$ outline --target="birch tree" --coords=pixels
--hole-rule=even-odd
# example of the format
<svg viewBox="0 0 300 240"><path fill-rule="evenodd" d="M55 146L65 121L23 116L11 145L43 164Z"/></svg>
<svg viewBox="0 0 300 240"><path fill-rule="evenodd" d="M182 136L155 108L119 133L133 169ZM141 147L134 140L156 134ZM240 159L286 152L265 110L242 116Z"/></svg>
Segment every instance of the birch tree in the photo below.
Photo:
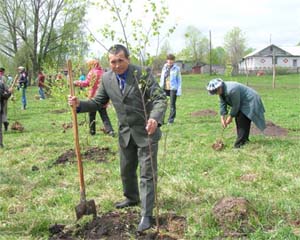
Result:
<svg viewBox="0 0 300 240"><path fill-rule="evenodd" d="M240 60L244 57L246 50L246 39L241 29L235 26L232 30L227 33L226 33L224 41L224 47L226 51L231 64L233 68L233 74L237 74L238 72L238 65Z"/></svg>

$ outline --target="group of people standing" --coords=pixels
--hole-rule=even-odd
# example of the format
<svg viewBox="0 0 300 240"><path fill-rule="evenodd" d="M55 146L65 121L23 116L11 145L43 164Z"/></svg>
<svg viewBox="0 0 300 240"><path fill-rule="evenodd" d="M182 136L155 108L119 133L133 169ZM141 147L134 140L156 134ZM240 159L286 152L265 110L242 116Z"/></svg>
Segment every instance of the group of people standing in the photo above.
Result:
<svg viewBox="0 0 300 240"><path fill-rule="evenodd" d="M12 79L11 75L6 76L5 73L5 68L1 67L0 70L0 111L1 115L0 120L0 147L2 148L4 147L3 143L3 139L2 124L4 125L4 130L7 131L9 125L7 113L8 107L8 99L12 94L14 90L14 85L17 84L17 88L22 91L22 95L21 99L22 105L22 109L25 110L26 108L27 103L26 96L26 90L28 82L28 77L27 72L26 72L24 67L20 66L17 70L18 70L18 74L16 75L15 79Z"/></svg>
<svg viewBox="0 0 300 240"><path fill-rule="evenodd" d="M175 63L175 57L172 53L167 56L166 63L162 69L159 84L155 79L151 71L144 71L141 67L131 64L128 49L122 45L116 43L108 51L110 70L102 74L101 81L97 82L97 91L93 88L94 84L91 80L84 82L76 81L75 86L91 86L89 100L80 100L75 96L68 96L68 102L70 106L76 106L78 113L86 112L93 113L105 108L110 100L116 111L118 119L118 127L120 170L123 189L124 200L115 203L117 209L141 205L141 218L137 228L138 233L150 229L153 223L153 210L155 202L155 192L157 180L157 163L158 143L161 137L161 132L160 128L163 124L167 107L167 95L170 100L170 113L168 119L168 124L173 124L176 116L176 97L181 95L181 88L182 82L180 68ZM206 88L210 94L220 94L221 122L224 129L231 121L234 116L236 119L238 136L235 146L239 147L249 141L249 129L251 121L259 125L260 129L264 130L264 109L259 96L255 91L241 84L230 83L226 84L222 79L213 79ZM228 105L232 107L229 117L226 118ZM139 183L137 171L138 164L140 174ZM94 66L99 67L98 62Z"/></svg>
<svg viewBox="0 0 300 240"><path fill-rule="evenodd" d="M18 72L14 80L10 74L5 75L5 68L1 67L0 70L0 111L1 115L0 120L0 147L2 148L4 147L3 140L2 123L6 132L9 125L7 113L8 107L8 99L12 94L14 90L15 85L20 92L21 90L21 109L26 111L27 105L26 91L28 84L28 74L24 66L19 66L17 69ZM43 88L44 88L45 76L41 69L38 74L38 85L39 89L40 99L45 99L45 94ZM7 95L6 97L2 94L4 91Z"/></svg>
<svg viewBox="0 0 300 240"><path fill-rule="evenodd" d="M150 229L153 223L153 210L155 203L155 198L157 182L157 162L158 144L162 134L160 128L163 125L168 103L167 104L168 95L170 100L170 111L167 124L174 124L176 116L176 106L177 96L181 95L182 83L180 67L175 64L175 56L171 54L167 55L166 62L162 69L159 83L157 82L151 71L146 71L140 67L130 63L130 57L128 49L123 45L115 44L108 51L108 58L110 67L110 71L104 72L97 60L88 61L89 71L85 80L74 81L74 85L82 88L89 87L88 100L80 100L75 96L68 96L68 104L76 107L78 113L89 112L89 128L91 136L96 133L95 124L95 116L98 111L104 124L106 132L111 136L115 135L114 131L107 113L107 106L111 102L116 112L118 120L118 131L120 170L124 199L114 205L118 209L135 206L141 204L141 218L137 228L138 233ZM262 130L265 128L264 109L262 102L258 94L252 89L239 83L225 82L221 79L212 79L207 86L209 94L218 94L220 98L221 125L225 128L235 119L237 127L237 139L234 147L240 147L248 142L251 120ZM22 104L26 110L26 75L20 67L19 80L19 87L25 92L22 96ZM227 106L232 106L228 117ZM137 171L139 165L139 182Z"/></svg>

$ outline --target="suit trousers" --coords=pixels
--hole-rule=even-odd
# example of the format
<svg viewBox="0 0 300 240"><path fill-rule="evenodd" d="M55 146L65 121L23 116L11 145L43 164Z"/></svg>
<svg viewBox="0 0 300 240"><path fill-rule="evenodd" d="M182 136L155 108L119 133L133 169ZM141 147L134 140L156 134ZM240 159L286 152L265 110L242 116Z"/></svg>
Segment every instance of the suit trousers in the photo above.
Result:
<svg viewBox="0 0 300 240"><path fill-rule="evenodd" d="M7 108L8 100L1 100L3 101L2 104L1 109L2 115L1 113L2 123L6 123L8 121L7 116Z"/></svg>
<svg viewBox="0 0 300 240"><path fill-rule="evenodd" d="M113 131L113 129L106 109L107 108L103 108L98 111L104 125L105 131L108 133L112 131ZM95 122L96 116L96 112L89 112L89 122L90 132L91 134L95 134L96 130L96 120Z"/></svg>
<svg viewBox="0 0 300 240"><path fill-rule="evenodd" d="M132 201L137 202L141 199L141 216L152 216L155 200L155 192L157 176L157 161L158 143L152 143L151 146L139 147L132 138L131 138L127 147L120 147L120 166L121 176L123 187L123 192L125 197ZM137 169L138 163L140 168L140 190L138 184Z"/></svg>
<svg viewBox="0 0 300 240"><path fill-rule="evenodd" d="M2 125L3 121L2 123L2 117L1 116L2 114L0 110L0 147L3 146L3 136Z"/></svg>
<svg viewBox="0 0 300 240"><path fill-rule="evenodd" d="M237 137L234 147L238 148L243 145L247 142L249 141L249 137L251 124L251 120L240 111L239 111L236 117L235 118L237 134Z"/></svg>

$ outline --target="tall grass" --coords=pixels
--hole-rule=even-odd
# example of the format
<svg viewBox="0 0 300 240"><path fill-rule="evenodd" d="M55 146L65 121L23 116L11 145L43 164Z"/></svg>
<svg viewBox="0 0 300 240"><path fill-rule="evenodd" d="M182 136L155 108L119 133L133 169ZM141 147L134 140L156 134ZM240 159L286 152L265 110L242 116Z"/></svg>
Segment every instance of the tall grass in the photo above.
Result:
<svg viewBox="0 0 300 240"><path fill-rule="evenodd" d="M210 109L218 112L218 100L216 96L209 96L204 88L211 77L204 75L183 75L183 96L179 97L177 103L177 115L175 124L162 126L163 134L160 144L158 189L161 212L174 212L187 218L188 226L184 239L213 239L223 235L213 216L212 211L214 204L224 196L238 196L246 198L257 212L258 220L254 227L255 231L247 236L248 239L300 239L299 210L300 176L299 172L300 140L300 120L299 116L300 102L300 75L277 76L276 89L272 89L272 76L250 77L232 77L224 80L237 81L246 84L246 82L260 93L266 109L266 119L290 131L287 137L269 137L261 135L250 136L251 143L236 151L232 147L236 135L234 123L224 131L225 149L219 152L214 151L211 146L221 135L219 116L192 117L191 113L201 110ZM72 227L75 223L75 212L74 207L80 202L79 184L76 164L53 165L57 158L66 151L74 148L72 129L67 129L64 133L62 125L71 122L71 113L65 99L50 98L43 101L34 99L38 92L37 87L28 87L28 110L21 111L20 93L16 92L16 102L9 102L9 120L11 124L18 120L26 129L22 132L9 131L4 133L4 149L0 149L0 239L48 239L48 226L55 223L60 223ZM123 198L119 171L118 148L117 139L104 135L99 129L102 124L97 121L97 134L92 137L88 134L87 118L86 114L78 114L78 122L84 123L79 128L80 143L83 151L92 146L109 147L113 153L108 155L108 161L104 163L84 162L87 198L96 200L98 213L114 210L114 203ZM108 110L115 130L117 123L114 110L111 106ZM255 174L256 180L245 182L240 179L245 174ZM55 110L66 110L62 113L56 113Z"/></svg>

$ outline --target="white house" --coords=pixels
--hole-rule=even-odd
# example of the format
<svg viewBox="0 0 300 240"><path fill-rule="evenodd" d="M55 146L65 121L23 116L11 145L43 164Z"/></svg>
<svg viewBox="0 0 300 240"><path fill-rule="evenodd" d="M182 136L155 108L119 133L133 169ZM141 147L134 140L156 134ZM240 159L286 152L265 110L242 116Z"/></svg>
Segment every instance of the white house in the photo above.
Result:
<svg viewBox="0 0 300 240"><path fill-rule="evenodd" d="M255 51L245 56L239 64L239 73L245 74L247 70L249 74L255 74L259 73L272 72L273 66L273 59L275 62L275 66L286 69L289 72L300 72L300 46L290 47L279 47L273 44Z"/></svg>

